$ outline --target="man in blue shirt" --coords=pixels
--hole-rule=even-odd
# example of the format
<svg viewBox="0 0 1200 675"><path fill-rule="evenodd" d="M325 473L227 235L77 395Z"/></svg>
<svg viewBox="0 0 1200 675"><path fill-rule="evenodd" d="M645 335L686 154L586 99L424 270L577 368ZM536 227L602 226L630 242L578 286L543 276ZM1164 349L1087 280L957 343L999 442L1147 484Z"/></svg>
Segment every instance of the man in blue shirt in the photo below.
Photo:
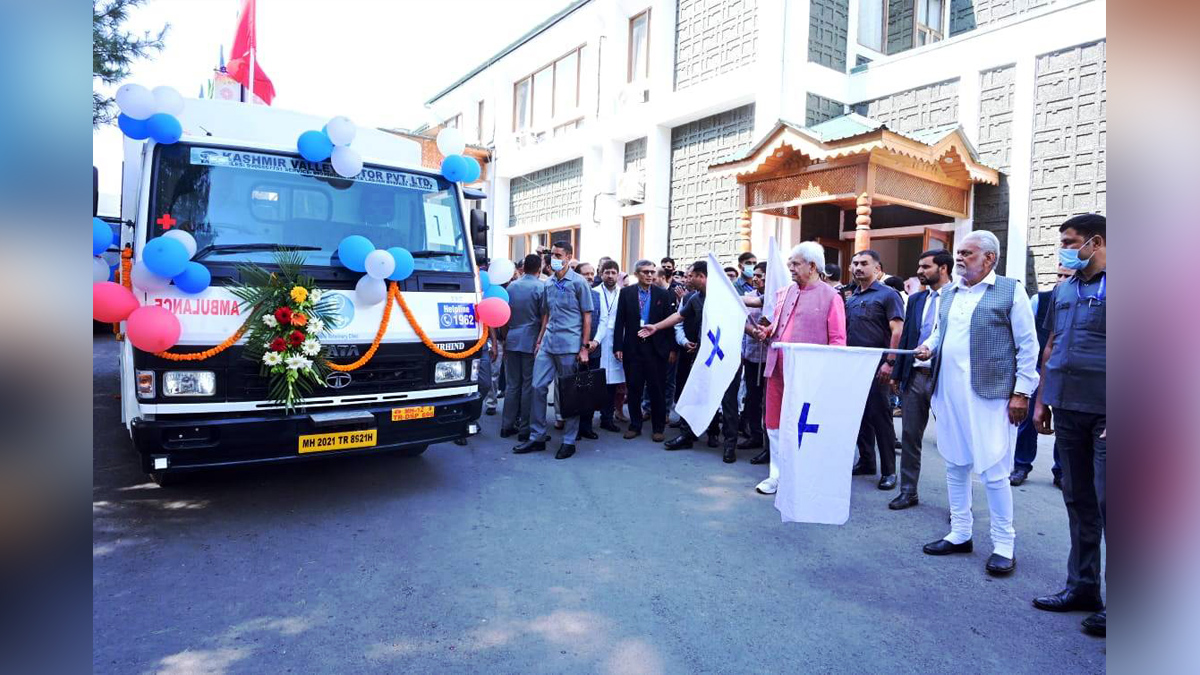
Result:
<svg viewBox="0 0 1200 675"><path fill-rule="evenodd" d="M755 254L751 252L742 252L738 258L738 275L734 281L735 289L741 296L754 291L752 279L757 261Z"/></svg>
<svg viewBox="0 0 1200 675"><path fill-rule="evenodd" d="M1097 636L1106 635L1106 613L1101 594L1101 547L1105 528L1106 434L1106 217L1088 213L1067 220L1060 228L1060 264L1076 271L1073 278L1057 286L1045 323L1051 332L1043 357L1043 382L1034 409L1034 423L1040 434L1055 433L1061 461L1063 495L1069 518L1071 546L1068 557L1066 586L1061 592L1033 599L1034 607L1052 612L1093 611L1081 624L1084 631Z"/></svg>

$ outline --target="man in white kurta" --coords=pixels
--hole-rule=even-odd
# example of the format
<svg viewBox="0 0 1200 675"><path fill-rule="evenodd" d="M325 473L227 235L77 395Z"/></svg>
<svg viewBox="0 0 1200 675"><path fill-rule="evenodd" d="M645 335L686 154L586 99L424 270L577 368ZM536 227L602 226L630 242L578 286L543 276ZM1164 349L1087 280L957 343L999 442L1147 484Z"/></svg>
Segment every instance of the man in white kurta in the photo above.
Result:
<svg viewBox="0 0 1200 675"><path fill-rule="evenodd" d="M624 370L621 362L615 358L612 342L613 328L617 312L617 301L620 290L619 279L620 274L618 265L615 261L607 260L601 264L599 272L602 282L596 289L600 297L598 329L594 339L601 345L601 367L605 370L609 393L609 405L602 410L600 428L614 432L620 431L612 419L615 413L612 401L615 397L617 385L625 382Z"/></svg>
<svg viewBox="0 0 1200 675"><path fill-rule="evenodd" d="M938 426L938 448L946 462L952 529L943 539L926 545L925 552L934 556L972 551L971 472L978 474L986 486L994 551L985 569L996 576L1011 573L1015 567L1012 490L1007 476L1011 473L1017 424L1028 414L1029 397L1039 383L1036 367L1038 345L1032 308L1021 284L994 274L1000 246L991 232L977 231L965 237L956 253L956 281L930 337L917 350L918 360L935 356L936 382L931 404Z"/></svg>

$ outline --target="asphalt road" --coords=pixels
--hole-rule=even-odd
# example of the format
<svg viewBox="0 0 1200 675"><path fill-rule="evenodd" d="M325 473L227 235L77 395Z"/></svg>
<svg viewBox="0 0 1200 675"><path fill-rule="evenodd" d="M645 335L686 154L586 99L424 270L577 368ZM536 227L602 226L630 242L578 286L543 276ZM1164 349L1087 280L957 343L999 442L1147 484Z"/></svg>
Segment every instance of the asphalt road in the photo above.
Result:
<svg viewBox="0 0 1200 675"><path fill-rule="evenodd" d="M766 469L748 464L748 452L728 466L713 448L667 453L645 438L626 442L614 433L583 443L574 459L556 462L552 451L515 457L497 436L498 417L484 417L483 432L465 447L439 444L414 460L388 454L204 474L177 487L159 489L140 472L119 419L115 343L103 335L94 342L93 667L104 673L516 672L694 673L807 672L1104 673L1105 643L1078 631L1083 614L1055 615L1032 609L1031 597L1061 588L1069 539L1061 493L1050 485L1049 445L1044 445L1030 482L1016 490L1017 573L995 580L982 570L989 554L984 490L976 483L976 552L970 556L923 556L920 546L948 531L943 467L931 434L926 443L920 507L898 513L885 508L895 492L879 492L871 479L855 478L851 520L841 527L781 523L771 500L752 491Z"/></svg>

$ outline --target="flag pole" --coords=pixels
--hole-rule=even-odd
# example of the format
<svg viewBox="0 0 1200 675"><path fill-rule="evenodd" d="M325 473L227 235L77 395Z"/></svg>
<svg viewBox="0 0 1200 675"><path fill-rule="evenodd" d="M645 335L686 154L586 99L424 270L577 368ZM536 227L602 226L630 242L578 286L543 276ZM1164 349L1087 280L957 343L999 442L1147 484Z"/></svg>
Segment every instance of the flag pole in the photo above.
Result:
<svg viewBox="0 0 1200 675"><path fill-rule="evenodd" d="M256 2L249 3L250 15L248 23L250 29L249 34L249 70L248 74L249 82L249 98L248 102L253 105L256 75L256 34L257 30L256 19Z"/></svg>
<svg viewBox="0 0 1200 675"><path fill-rule="evenodd" d="M249 57L249 71L248 75L249 79L249 92L248 103L253 104L255 79L255 47L251 46Z"/></svg>

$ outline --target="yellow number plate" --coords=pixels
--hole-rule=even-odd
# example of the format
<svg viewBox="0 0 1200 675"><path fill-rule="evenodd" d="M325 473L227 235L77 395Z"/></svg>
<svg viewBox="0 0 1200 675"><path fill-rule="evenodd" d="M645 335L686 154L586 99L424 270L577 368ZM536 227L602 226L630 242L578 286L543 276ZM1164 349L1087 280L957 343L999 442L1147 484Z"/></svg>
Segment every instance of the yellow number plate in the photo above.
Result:
<svg viewBox="0 0 1200 675"><path fill-rule="evenodd" d="M392 409L391 418L393 422L429 418L434 417L435 406L430 405L425 406L416 406Z"/></svg>
<svg viewBox="0 0 1200 675"><path fill-rule="evenodd" d="M300 436L298 442L298 450L300 454L308 453L375 446L377 442L377 429L307 435Z"/></svg>

